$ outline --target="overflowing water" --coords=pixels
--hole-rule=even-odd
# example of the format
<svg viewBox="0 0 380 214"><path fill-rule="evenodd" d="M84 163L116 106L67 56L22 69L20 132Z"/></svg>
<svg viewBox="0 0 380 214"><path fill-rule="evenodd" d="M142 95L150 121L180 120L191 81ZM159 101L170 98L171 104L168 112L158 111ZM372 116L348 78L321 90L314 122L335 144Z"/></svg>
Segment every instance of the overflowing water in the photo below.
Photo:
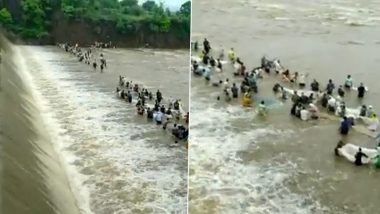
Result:
<svg viewBox="0 0 380 214"><path fill-rule="evenodd" d="M241 107L239 99L227 104L215 98L221 94L221 89L208 85L204 79L193 76L191 94L191 126L189 162L189 213L377 213L380 194L376 189L380 176L379 171L368 166L356 167L343 159L335 157L333 150L340 138L337 131L338 125L335 121L323 120L311 122L303 122L289 116L291 104L287 101L277 108L271 109L267 118L259 117L253 110ZM201 42L205 37L210 41L213 55L218 56L221 49L228 50L232 46L249 70L260 65L260 58L264 55L274 58L278 57L284 66L293 71L309 73L307 86L314 77L324 86L330 77L337 85L342 84L346 75L351 73L356 85L363 81L371 90L362 102L357 100L355 92L346 94L345 100L348 106L357 106L362 103L374 105L377 110L380 109L378 75L380 59L378 55L379 45L379 1L328 1L320 0L311 2L282 0L278 1L262 1L256 0L242 1L220 0L200 1L193 2L192 39ZM272 92L272 86L281 80L273 75L264 77L259 83L259 95L269 100L279 100ZM375 146L373 139L353 131L344 141L372 148ZM227 78L240 85L241 79L232 75L232 66L226 65L223 73L212 74L211 83Z"/></svg>
<svg viewBox="0 0 380 214"><path fill-rule="evenodd" d="M170 96L183 99L186 108L188 93L188 53L183 51L126 50L120 49L104 50L108 66L104 73L93 71L92 67L79 62L77 58L55 47L31 47L22 46L18 47L20 54L17 59L18 64L25 67L25 72L21 77L31 86L27 90L35 95L34 100L27 100L38 107L38 115L44 122L45 133L50 139L47 143L54 147L54 151L59 155L48 154L62 165L61 173L69 185L73 196L69 199L76 202L77 212L106 214L113 213L186 213L187 205L187 150L180 145L176 145L170 135L159 126L147 121L146 117L137 117L135 107L117 98L115 92L119 75L126 76L128 80L142 84L154 92L159 88L165 98ZM50 214L55 211L32 210L33 213ZM26 155L21 152L12 156L17 161ZM19 203L18 199L19 195L15 194L11 200L15 203ZM37 198L30 198L25 202L32 203L41 199ZM43 194L55 193L55 189L49 189ZM39 164L47 164L52 161L40 160ZM20 132L20 135L28 139L28 133ZM69 211L55 212L57 213L76 213ZM27 151L27 154L34 155L34 151ZM45 181L41 179L41 185L46 185ZM3 150L4 155L9 155L6 150ZM26 80L23 75L31 76ZM9 209L9 213L18 213ZM9 124L13 124L13 120L9 120ZM11 172L14 168L8 167ZM17 178L18 173L14 172ZM2 134L7 135L6 131Z"/></svg>

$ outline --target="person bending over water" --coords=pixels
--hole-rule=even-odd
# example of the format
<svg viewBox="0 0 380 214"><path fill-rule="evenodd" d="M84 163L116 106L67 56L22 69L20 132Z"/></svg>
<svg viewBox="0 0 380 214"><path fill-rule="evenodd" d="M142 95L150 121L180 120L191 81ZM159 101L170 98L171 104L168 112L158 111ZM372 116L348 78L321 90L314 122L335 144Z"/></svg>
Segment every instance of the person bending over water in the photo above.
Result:
<svg viewBox="0 0 380 214"><path fill-rule="evenodd" d="M360 147L358 151L355 155L355 165L359 166L362 165L362 158L363 156L367 158L369 157L364 153L363 153L361 148Z"/></svg>
<svg viewBox="0 0 380 214"><path fill-rule="evenodd" d="M143 116L145 110L144 109L142 106L138 106L137 109L137 113L142 116Z"/></svg>

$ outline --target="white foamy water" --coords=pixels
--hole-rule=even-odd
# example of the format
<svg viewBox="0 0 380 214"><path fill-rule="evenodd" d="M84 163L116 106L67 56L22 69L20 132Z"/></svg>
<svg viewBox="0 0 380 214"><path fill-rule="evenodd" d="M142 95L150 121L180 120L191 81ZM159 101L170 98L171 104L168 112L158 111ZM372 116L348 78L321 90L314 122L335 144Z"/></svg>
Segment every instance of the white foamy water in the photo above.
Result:
<svg viewBox="0 0 380 214"><path fill-rule="evenodd" d="M114 92L103 89L98 85L86 80L83 72L68 72L67 68L54 53L49 53L33 47L34 56L28 55L29 65L33 72L33 82L41 100L45 116L52 131L56 134L55 145L62 159L66 166L73 191L76 195L83 213L109 214L114 213L186 213L186 206L187 170L183 167L187 159L187 153L183 148L170 146L171 142L170 137L165 134L160 126L145 122L146 118L137 119L134 106L130 106L125 102L115 98Z"/></svg>
<svg viewBox="0 0 380 214"><path fill-rule="evenodd" d="M271 159L265 163L261 163L254 159L260 154L255 152L265 143L280 144L290 139L295 133L289 130L277 128L275 126L261 127L249 122L246 118L255 118L254 113L245 109L238 105L229 105L225 107L221 107L212 103L194 88L192 92L191 106L192 118L198 118L191 120L191 131L190 140L191 144L189 156L190 179L189 188L190 197L189 206L189 211L195 213L312 213L324 211L319 204L306 195L299 195L289 190L284 184L290 180L292 175L297 173L297 165L287 160L283 153L274 153Z"/></svg>

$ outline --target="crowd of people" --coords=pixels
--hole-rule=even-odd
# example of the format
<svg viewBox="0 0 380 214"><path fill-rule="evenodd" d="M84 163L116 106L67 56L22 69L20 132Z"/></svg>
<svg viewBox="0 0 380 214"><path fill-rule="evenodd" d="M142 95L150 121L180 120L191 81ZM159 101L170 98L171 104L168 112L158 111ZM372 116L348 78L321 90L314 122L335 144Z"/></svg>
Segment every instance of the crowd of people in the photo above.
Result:
<svg viewBox="0 0 380 214"><path fill-rule="evenodd" d="M177 144L177 140L187 140L188 136L188 125L189 115L188 111L185 116L183 113L181 99L177 99L169 98L165 106L164 102L164 98L162 93L160 90L156 90L155 97L152 92L138 84L134 82L129 80L125 77L119 76L119 84L117 88L116 87L116 92L119 98L131 104L132 104L134 99L136 102L136 110L138 115L142 116L146 115L147 120L154 121L158 125L162 125L163 129L167 130L169 124L172 124L171 130L171 134L178 139L175 141ZM148 102L152 102L153 100L155 105L149 106ZM186 124L181 124L182 121Z"/></svg>
<svg viewBox="0 0 380 214"><path fill-rule="evenodd" d="M251 102L253 94L258 92L257 80L263 77L263 73L274 73L279 76L284 85L295 87L299 87L299 91L286 88L279 83L276 83L273 88L274 94L280 94L282 99L287 100L291 94L292 107L289 113L304 120L314 119L319 119L321 113L318 107L326 109L326 112L332 113L336 116L341 118L341 122L339 130L342 135L347 135L350 129L355 123L355 119L361 119L368 127L372 131L376 131L379 122L376 113L371 105L362 105L359 109L348 108L344 102L346 93L351 93L357 90L357 98L361 100L363 99L368 90L361 82L358 87L354 87L354 82L352 76L348 75L343 84L336 88L335 83L330 79L327 83L324 89L315 78L310 85L310 89L306 89L306 80L310 74L291 72L283 67L278 59L268 60L265 56L261 58L261 66L254 68L248 72L245 65L237 55L232 47L228 52L228 60L234 67L233 76L242 76L243 80L240 85L240 94L242 94L242 106L251 106ZM223 48L216 59L210 54L212 49L209 41L204 38L203 45L203 49L200 53L199 58L193 57L192 62L192 71L195 76L203 76L207 81L211 81L211 72L223 72L224 52ZM230 87L230 82L227 78L225 81L221 80L211 83L212 86L218 87L222 86L225 99L228 102L239 97L239 89L234 82ZM257 106L258 112L268 112L264 102L262 100ZM359 160L363 155L359 149L355 158ZM197 52L199 48L196 41L192 47ZM220 95L216 98L220 101Z"/></svg>
<svg viewBox="0 0 380 214"><path fill-rule="evenodd" d="M189 111L185 114L182 109L181 99L173 99L169 98L167 101L167 105L164 104L164 98L162 92L158 89L154 96L152 92L138 84L134 83L130 80L128 81L126 77L119 76L118 85L116 89L116 92L119 98L124 100L127 102L132 104L135 99L136 103L137 115L142 116L146 115L147 119L154 122L158 125L162 125L164 130L168 130L169 125L171 128L171 134L176 138L175 143L181 140L187 140L188 136L188 131ZM95 48L102 47L102 43L97 43L89 48L83 48L78 46L78 44L73 46L67 43L63 44L59 44L57 45L67 52L77 57L79 62L83 62L86 64L91 65L91 61L94 70L96 70L98 65L96 57L94 56ZM107 67L107 63L102 52L99 56L100 71L102 72ZM154 102L154 104L150 107L148 102Z"/></svg>
<svg viewBox="0 0 380 214"><path fill-rule="evenodd" d="M225 58L224 50L220 51L218 58L216 59L210 54L211 46L208 40L206 38L203 43L204 50L202 52L200 56L200 60L192 59L192 71L194 75L199 76L203 76L206 81L210 82L210 85L216 87L222 87L223 96L225 101L229 102L234 99L238 99L240 94L242 94L241 99L242 105L248 107L252 105L251 99L253 94L258 92L258 88L257 83L258 79L263 78L263 71L265 71L265 66L262 66L255 68L248 72L246 71L246 67L244 63L238 56L237 58L233 48L230 49L228 53L228 61L234 66L235 70L233 75L242 77L243 79L238 87L237 83L233 83L231 84L229 79L224 80L220 80L212 82L211 79L211 72L223 72L223 66L226 62L224 58ZM262 100L258 106L258 111L261 115L265 115L267 110L264 100L263 102ZM198 45L199 44L195 43L194 47L198 49ZM221 96L217 96L217 100L221 100Z"/></svg>
<svg viewBox="0 0 380 214"><path fill-rule="evenodd" d="M94 71L96 71L98 66L98 61L95 55L94 54L94 48L96 48L96 46L95 45L90 47L91 48L85 48L79 47L79 44L71 45L67 43L62 43L64 44L58 44L58 46L65 50L67 52L77 57L79 62L83 62L88 65L92 65ZM100 70L102 73L107 66L106 58L105 60L103 53L100 53L99 58Z"/></svg>

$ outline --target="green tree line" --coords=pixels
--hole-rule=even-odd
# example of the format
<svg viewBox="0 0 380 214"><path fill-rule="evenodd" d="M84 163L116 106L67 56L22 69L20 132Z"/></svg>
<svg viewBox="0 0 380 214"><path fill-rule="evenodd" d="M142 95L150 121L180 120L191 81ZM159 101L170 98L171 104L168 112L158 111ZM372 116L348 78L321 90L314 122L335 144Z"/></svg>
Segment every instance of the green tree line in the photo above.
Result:
<svg viewBox="0 0 380 214"><path fill-rule="evenodd" d="M191 5L190 1L183 4L178 11L174 12L170 11L161 4L157 4L153 1L148 0L141 5L139 5L137 0L59 0L18 0L21 8L21 18L16 18L12 16L12 11L8 11L4 4L0 4L0 25L7 29L20 35L24 38L38 39L48 35L53 26L52 25L55 14L63 14L64 19L72 21L77 21L84 20L92 24L97 25L105 24L113 26L120 34L133 34L143 30L156 33L165 33L171 31L175 33L179 37L185 39L189 37L190 33L190 25Z"/></svg>

